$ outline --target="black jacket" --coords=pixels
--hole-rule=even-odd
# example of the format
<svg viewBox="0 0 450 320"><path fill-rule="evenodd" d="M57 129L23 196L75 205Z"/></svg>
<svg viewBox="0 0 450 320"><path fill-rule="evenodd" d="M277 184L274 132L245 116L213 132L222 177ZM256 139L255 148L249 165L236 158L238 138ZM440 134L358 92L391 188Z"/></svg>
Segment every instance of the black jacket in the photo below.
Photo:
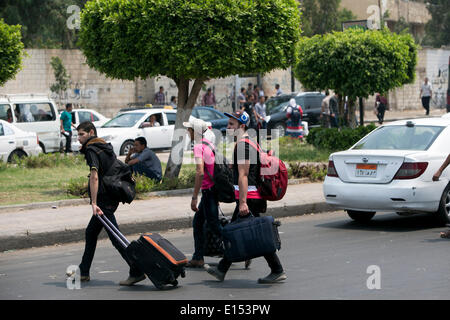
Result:
<svg viewBox="0 0 450 320"><path fill-rule="evenodd" d="M97 170L98 174L99 181L99 185L97 197L97 203L100 207L100 204L114 205L119 203L117 200L109 196L105 191L102 181L103 177L116 160L116 156L110 143L106 143L104 140L97 137L92 137L83 145L80 151L85 157L88 166L90 170ZM88 183L88 193L91 198L89 187Z"/></svg>

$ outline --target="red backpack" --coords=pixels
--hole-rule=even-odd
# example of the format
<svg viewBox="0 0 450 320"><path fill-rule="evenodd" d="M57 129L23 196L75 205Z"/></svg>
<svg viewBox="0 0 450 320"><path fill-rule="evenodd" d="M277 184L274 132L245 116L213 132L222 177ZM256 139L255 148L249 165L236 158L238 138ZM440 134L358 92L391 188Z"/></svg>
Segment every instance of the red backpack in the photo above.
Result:
<svg viewBox="0 0 450 320"><path fill-rule="evenodd" d="M285 164L278 158L272 155L272 151L264 152L259 145L248 139L239 140L247 143L251 146L256 149L259 155L260 163L260 182L258 186L258 190L263 199L270 201L274 201L281 200L284 196L286 192L288 183L288 173Z"/></svg>

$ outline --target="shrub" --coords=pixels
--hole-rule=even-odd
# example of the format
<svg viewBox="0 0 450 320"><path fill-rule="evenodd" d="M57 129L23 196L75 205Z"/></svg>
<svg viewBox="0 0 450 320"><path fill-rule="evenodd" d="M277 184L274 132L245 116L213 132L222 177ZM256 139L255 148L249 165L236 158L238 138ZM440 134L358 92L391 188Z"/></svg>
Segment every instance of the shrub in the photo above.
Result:
<svg viewBox="0 0 450 320"><path fill-rule="evenodd" d="M289 177L294 178L308 178L312 181L321 181L325 178L327 171L327 163L315 163L293 162L289 162L289 167L288 174L289 172Z"/></svg>
<svg viewBox="0 0 450 320"><path fill-rule="evenodd" d="M45 154L42 153L37 156L24 157L15 159L16 166L23 168L35 168L54 167L61 166L70 167L80 165L85 163L84 157L80 155L72 156L67 156L61 153L57 153Z"/></svg>
<svg viewBox="0 0 450 320"><path fill-rule="evenodd" d="M66 189L67 193L71 195L80 197L85 198L89 197L88 196L88 179L85 177L82 177L74 179L70 179Z"/></svg>
<svg viewBox="0 0 450 320"><path fill-rule="evenodd" d="M311 144L317 148L330 150L334 151L341 150L345 150L349 148L357 142L366 135L375 129L377 127L373 124L366 126L361 126L354 129L348 128L339 129L335 128L312 128L309 133L307 137L307 143Z"/></svg>

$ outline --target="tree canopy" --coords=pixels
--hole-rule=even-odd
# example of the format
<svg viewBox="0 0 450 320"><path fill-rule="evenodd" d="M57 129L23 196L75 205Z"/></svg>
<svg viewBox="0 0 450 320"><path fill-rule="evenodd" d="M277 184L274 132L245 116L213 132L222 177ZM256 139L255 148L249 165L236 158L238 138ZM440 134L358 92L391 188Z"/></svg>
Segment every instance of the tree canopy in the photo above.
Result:
<svg viewBox="0 0 450 320"><path fill-rule="evenodd" d="M301 0L301 10L303 14L302 24L303 34L305 36L310 37L317 34L324 34L333 31L342 31L342 22L356 19L356 17L349 9L339 9L341 0Z"/></svg>
<svg viewBox="0 0 450 320"><path fill-rule="evenodd" d="M7 24L18 24L22 25L22 29L23 41L26 48L56 48L71 49L76 47L77 35L75 29L68 28L67 23L76 12L67 12L70 6L75 5L82 9L86 0L4 0L0 2L0 18L4 19Z"/></svg>
<svg viewBox="0 0 450 320"><path fill-rule="evenodd" d="M299 45L298 62L295 68L295 76L307 87L322 90L331 89L354 100L358 97L367 97L377 92L387 92L392 89L414 81L415 75L415 67L417 63L417 48L411 36L407 34L398 35L387 30L378 31L355 29L349 29L344 32L335 32L302 39Z"/></svg>
<svg viewBox="0 0 450 320"><path fill-rule="evenodd" d="M3 86L6 82L14 77L20 69L22 64L22 59L24 55L24 46L21 40L21 28L19 25L13 26L8 25L0 18L0 86Z"/></svg>
<svg viewBox="0 0 450 320"><path fill-rule="evenodd" d="M190 1L178 0L101 0L88 2L82 13L82 22L80 34L80 44L90 66L113 78L132 80L137 77L145 78L160 75L165 75L173 79L183 77L188 79L224 77L239 73L266 72L276 68L288 68L294 60L296 43L300 32L299 14L294 0L194 0Z"/></svg>
<svg viewBox="0 0 450 320"><path fill-rule="evenodd" d="M422 43L425 45L430 45L436 47L440 47L443 45L450 45L450 1L446 0L429 0L427 4L427 8L430 13L432 17L427 23L425 27L426 35Z"/></svg>

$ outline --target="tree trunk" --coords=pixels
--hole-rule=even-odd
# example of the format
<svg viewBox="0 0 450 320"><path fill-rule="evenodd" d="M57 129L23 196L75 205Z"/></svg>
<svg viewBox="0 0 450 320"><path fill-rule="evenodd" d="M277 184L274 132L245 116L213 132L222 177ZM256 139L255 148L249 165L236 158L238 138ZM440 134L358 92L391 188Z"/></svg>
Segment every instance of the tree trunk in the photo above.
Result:
<svg viewBox="0 0 450 320"><path fill-rule="evenodd" d="M206 79L196 79L190 93L189 90L189 86L190 80L182 77L178 79L174 79L178 89L178 96L177 115L172 143L172 147L167 165L164 176L164 179L169 178L177 178L180 172L182 163L184 148L184 144L183 142L187 132L183 127L183 123L188 121L203 84Z"/></svg>
<svg viewBox="0 0 450 320"><path fill-rule="evenodd" d="M356 108L355 101L353 98L349 98L348 101L349 124L349 127L352 128L356 128Z"/></svg>

